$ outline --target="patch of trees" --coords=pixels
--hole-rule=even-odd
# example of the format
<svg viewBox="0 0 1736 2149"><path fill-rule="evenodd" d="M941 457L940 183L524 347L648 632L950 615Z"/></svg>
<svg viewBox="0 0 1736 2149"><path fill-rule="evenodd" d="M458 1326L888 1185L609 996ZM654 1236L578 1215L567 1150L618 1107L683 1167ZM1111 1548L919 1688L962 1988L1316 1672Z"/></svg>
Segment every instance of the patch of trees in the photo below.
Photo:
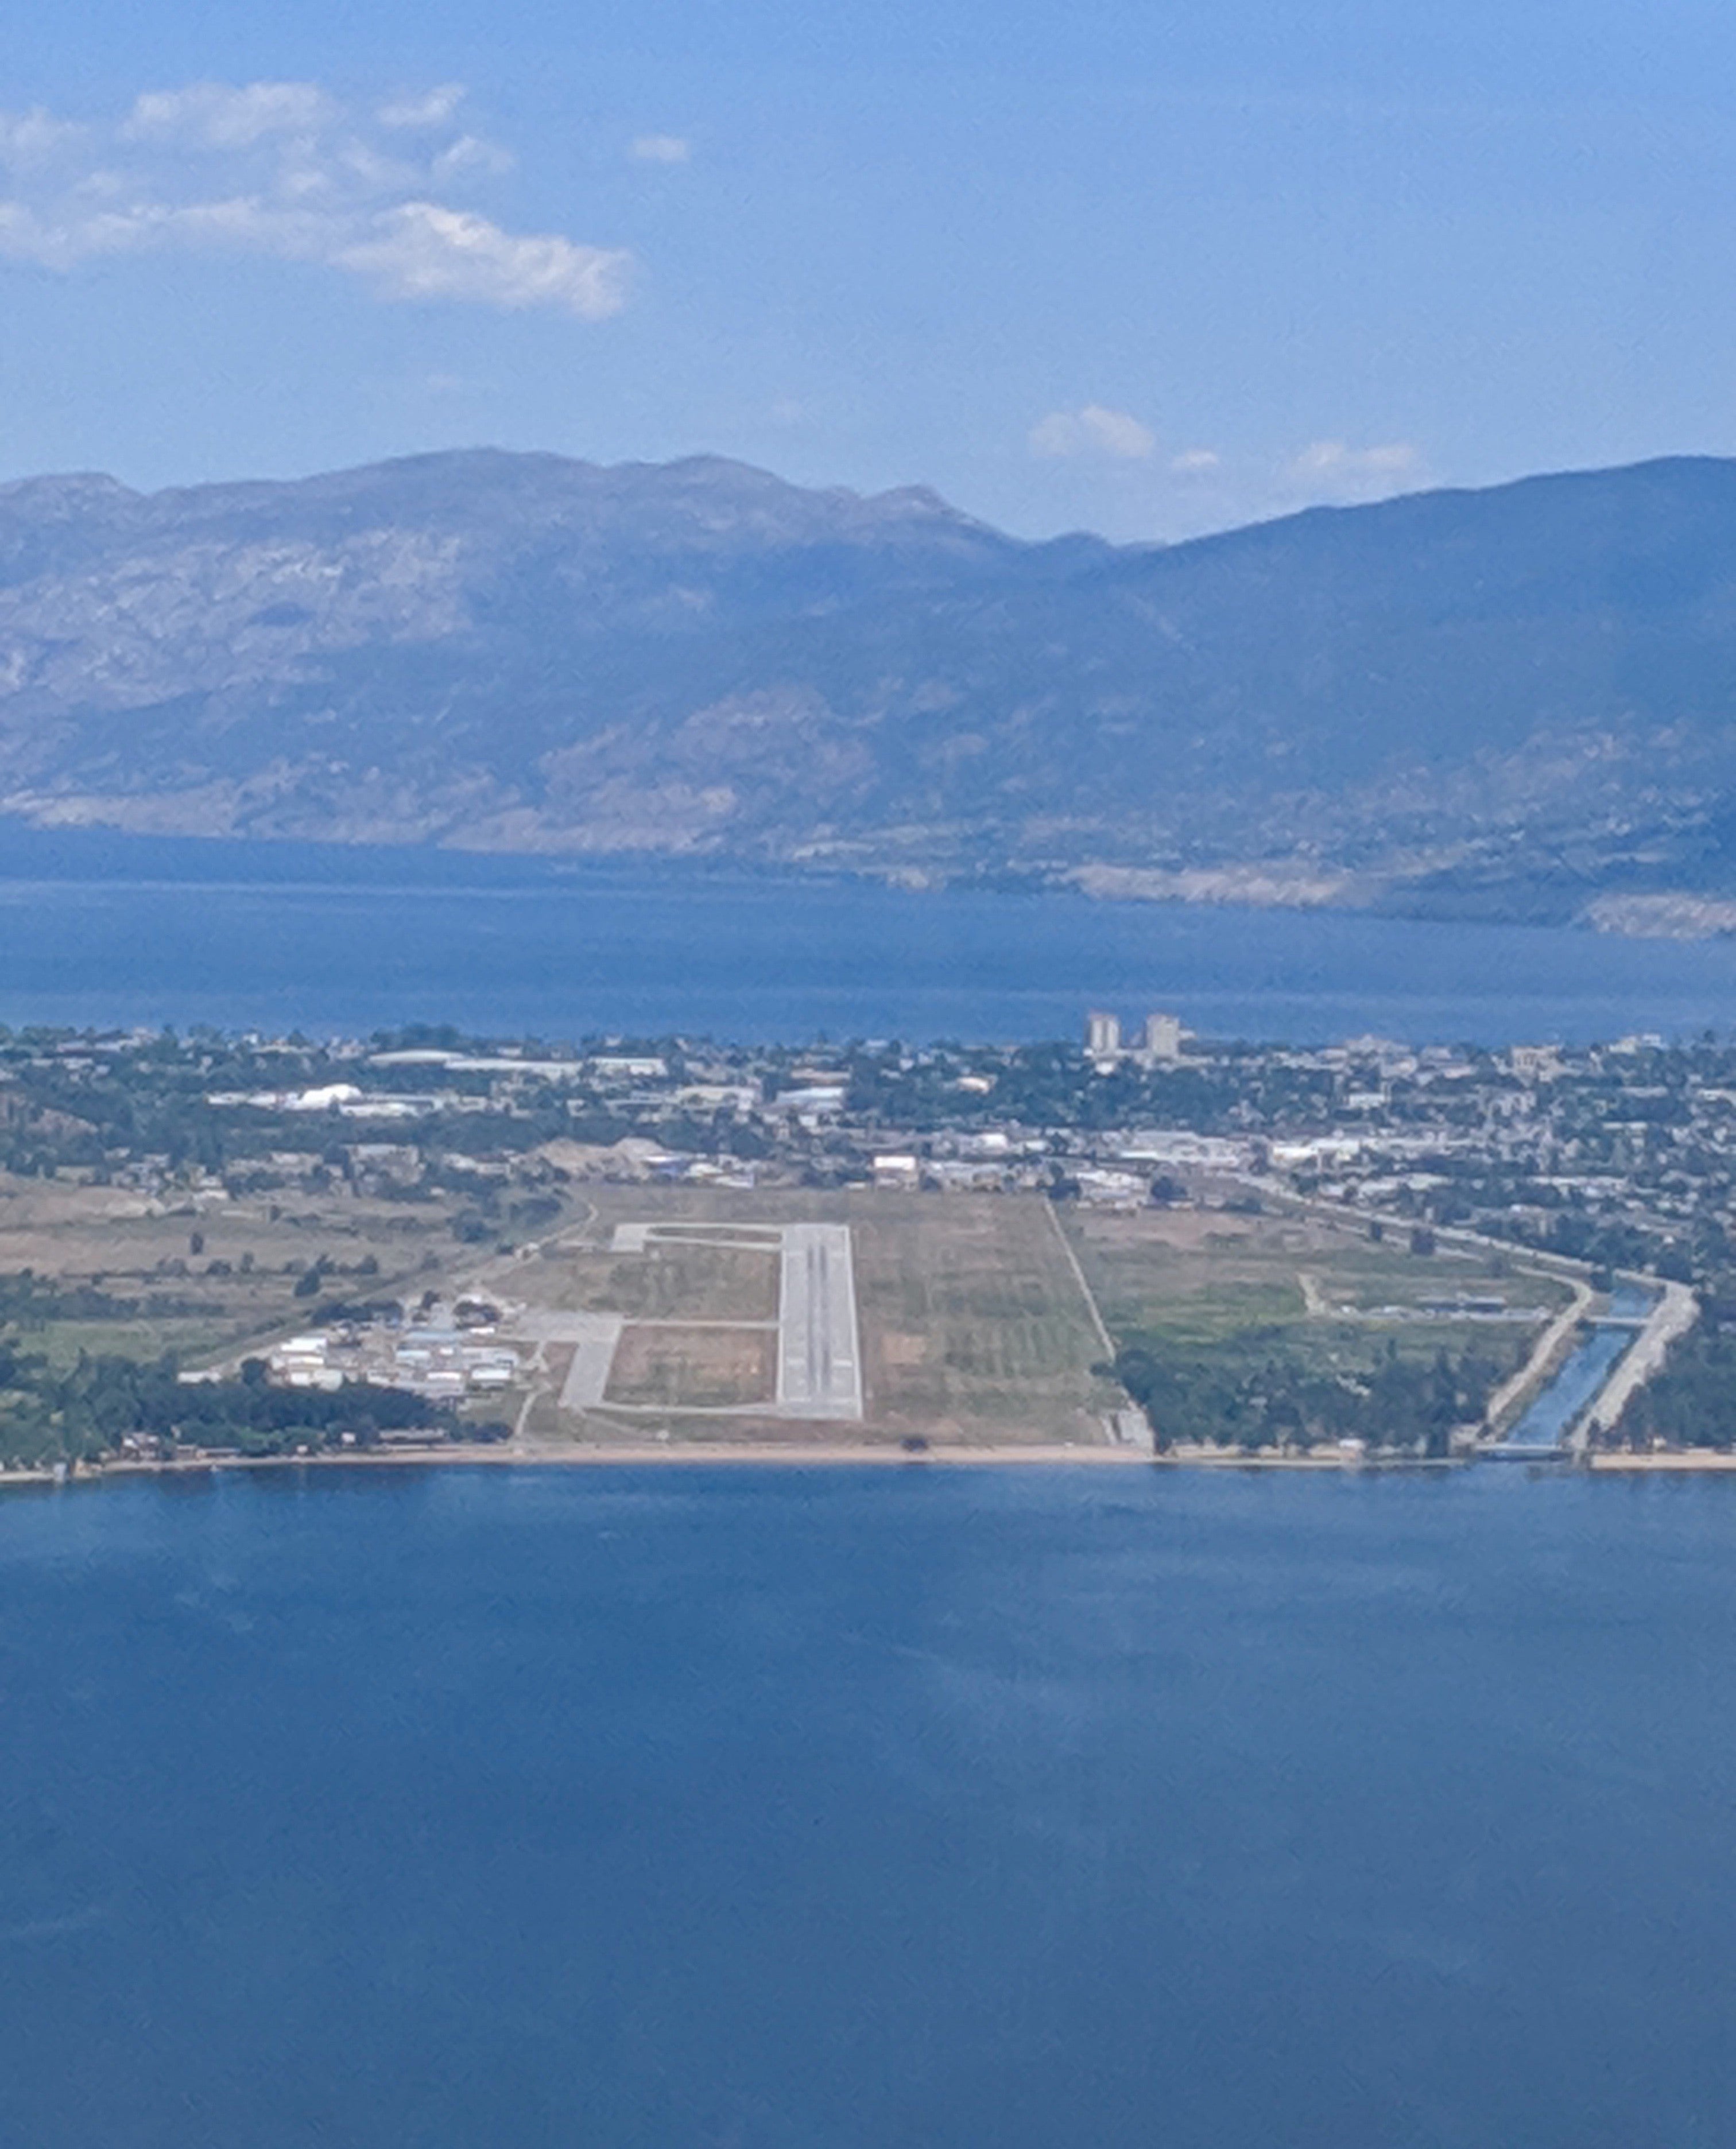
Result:
<svg viewBox="0 0 1736 2149"><path fill-rule="evenodd" d="M1390 1343L1371 1370L1356 1374L1318 1371L1283 1349L1280 1337L1245 1334L1226 1346L1169 1350L1135 1344L1122 1348L1113 1364L1115 1376L1147 1413L1160 1447L1180 1442L1210 1441L1252 1449L1362 1441L1370 1449L1396 1449L1438 1457L1448 1454L1454 1428L1482 1421L1489 1395L1507 1369L1492 1358L1440 1351L1432 1360L1404 1356Z"/></svg>
<svg viewBox="0 0 1736 2149"><path fill-rule="evenodd" d="M10 1321L27 1329L38 1329L51 1322L105 1321L204 1318L223 1312L221 1301L180 1293L150 1290L138 1296L116 1296L95 1279L83 1283L60 1282L50 1278L32 1279L27 1287L19 1287L29 1272L0 1278L0 1321Z"/></svg>
<svg viewBox="0 0 1736 2149"><path fill-rule="evenodd" d="M1550 1253L1608 1268L1644 1269L1658 1251L1658 1242L1645 1231L1623 1220L1596 1219L1582 1210L1569 1209L1553 1216L1546 1229L1540 1230L1523 1221L1495 1214L1480 1219L1481 1229Z"/></svg>
<svg viewBox="0 0 1736 2149"><path fill-rule="evenodd" d="M93 1320L123 1320L136 1316L141 1310L140 1299L116 1297L94 1282L64 1283L26 1269L0 1276L0 1321L38 1326L48 1321Z"/></svg>
<svg viewBox="0 0 1736 2149"><path fill-rule="evenodd" d="M0 1462L88 1461L119 1450L130 1436L167 1456L179 1447L230 1449L249 1457L377 1444L386 1433L425 1430L450 1438L460 1430L452 1411L404 1391L351 1382L331 1392L272 1387L262 1361L248 1361L239 1378L183 1384L173 1354L147 1363L117 1356L82 1356L71 1369L58 1372L42 1358L26 1355L16 1341L0 1337ZM465 1427L467 1437L492 1437L492 1428Z"/></svg>
<svg viewBox="0 0 1736 2149"><path fill-rule="evenodd" d="M1728 1317L1722 1318L1717 1301L1707 1307L1701 1323L1673 1346L1663 1366L1631 1397L1615 1430L1616 1442L1646 1449L1660 1439L1668 1447L1736 1448L1736 1304L1726 1301Z"/></svg>

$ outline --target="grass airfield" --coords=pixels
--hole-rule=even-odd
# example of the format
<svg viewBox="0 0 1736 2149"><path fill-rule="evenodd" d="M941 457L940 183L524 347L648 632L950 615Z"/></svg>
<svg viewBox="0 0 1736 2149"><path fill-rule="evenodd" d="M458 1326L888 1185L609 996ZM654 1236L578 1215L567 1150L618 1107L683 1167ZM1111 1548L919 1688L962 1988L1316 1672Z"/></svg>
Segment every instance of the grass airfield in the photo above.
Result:
<svg viewBox="0 0 1736 2149"><path fill-rule="evenodd" d="M955 1445L1101 1444L1115 1392L1090 1371L1104 1356L1089 1310L1044 1201L1012 1197L610 1186L587 1190L592 1216L533 1258L491 1271L487 1283L526 1307L526 1326L552 1313L622 1321L601 1396L582 1409L562 1408L577 1345L551 1340L527 1402L525 1432L537 1442L650 1440L799 1443L823 1424L826 1437L884 1445L917 1437ZM860 1355L860 1417L803 1417L799 1404L777 1405L781 1245L787 1228L828 1225L848 1231Z"/></svg>

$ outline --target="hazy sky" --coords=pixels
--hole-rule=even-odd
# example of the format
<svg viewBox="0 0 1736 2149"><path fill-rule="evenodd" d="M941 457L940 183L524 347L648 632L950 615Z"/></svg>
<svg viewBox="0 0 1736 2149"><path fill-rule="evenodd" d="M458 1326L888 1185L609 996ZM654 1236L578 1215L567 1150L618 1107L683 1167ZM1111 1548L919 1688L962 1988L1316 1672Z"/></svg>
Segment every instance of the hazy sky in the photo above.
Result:
<svg viewBox="0 0 1736 2149"><path fill-rule="evenodd" d="M1027 534L1089 526L1123 537L1176 536L1300 504L1680 451L1736 452L1736 12L1728 2L1140 0L79 0L12 12L0 75L0 476L100 467L141 486L311 471L430 447L493 442L613 460L717 450L812 483L932 484L963 507Z"/></svg>

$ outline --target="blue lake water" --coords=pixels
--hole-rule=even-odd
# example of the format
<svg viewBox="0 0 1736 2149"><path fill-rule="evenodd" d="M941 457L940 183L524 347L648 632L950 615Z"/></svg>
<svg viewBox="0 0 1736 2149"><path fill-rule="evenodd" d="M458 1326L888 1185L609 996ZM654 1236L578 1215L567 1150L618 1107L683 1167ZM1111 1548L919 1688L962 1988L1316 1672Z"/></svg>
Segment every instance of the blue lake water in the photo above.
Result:
<svg viewBox="0 0 1736 2149"><path fill-rule="evenodd" d="M1369 1031L1416 1040L1589 1040L1650 1029L1672 1034L1736 1027L1736 944L1632 942L1563 929L1473 926L1225 908L1099 903L1068 894L911 893L863 883L637 866L563 867L434 854L33 836L0 833L0 1023L198 1024L362 1034L405 1021L450 1022L485 1035L707 1034L750 1041L858 1036L1015 1040L1075 1035L1087 1007L1172 1008L1206 1035L1321 1042Z"/></svg>
<svg viewBox="0 0 1736 2149"><path fill-rule="evenodd" d="M1736 1485L1532 1479L1491 1468L1440 1478L913 1469L288 1472L1 1499L0 2139L33 2149L1723 2149L1735 2136Z"/></svg>

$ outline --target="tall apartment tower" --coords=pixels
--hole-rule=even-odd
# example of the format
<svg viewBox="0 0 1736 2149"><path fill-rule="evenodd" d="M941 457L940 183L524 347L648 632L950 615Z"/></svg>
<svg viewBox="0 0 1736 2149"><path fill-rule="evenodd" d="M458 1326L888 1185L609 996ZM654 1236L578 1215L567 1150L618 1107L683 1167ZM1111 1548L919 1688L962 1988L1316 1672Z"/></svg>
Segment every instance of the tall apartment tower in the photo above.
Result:
<svg viewBox="0 0 1736 2149"><path fill-rule="evenodd" d="M1180 1059L1183 1027L1179 1017L1170 1014L1154 1012L1148 1014L1145 1023L1143 1054L1151 1063L1174 1063Z"/></svg>
<svg viewBox="0 0 1736 2149"><path fill-rule="evenodd" d="M1085 1029L1085 1050L1088 1056L1094 1060L1113 1061L1121 1052L1120 1022L1114 1014L1094 1009L1087 1015Z"/></svg>

